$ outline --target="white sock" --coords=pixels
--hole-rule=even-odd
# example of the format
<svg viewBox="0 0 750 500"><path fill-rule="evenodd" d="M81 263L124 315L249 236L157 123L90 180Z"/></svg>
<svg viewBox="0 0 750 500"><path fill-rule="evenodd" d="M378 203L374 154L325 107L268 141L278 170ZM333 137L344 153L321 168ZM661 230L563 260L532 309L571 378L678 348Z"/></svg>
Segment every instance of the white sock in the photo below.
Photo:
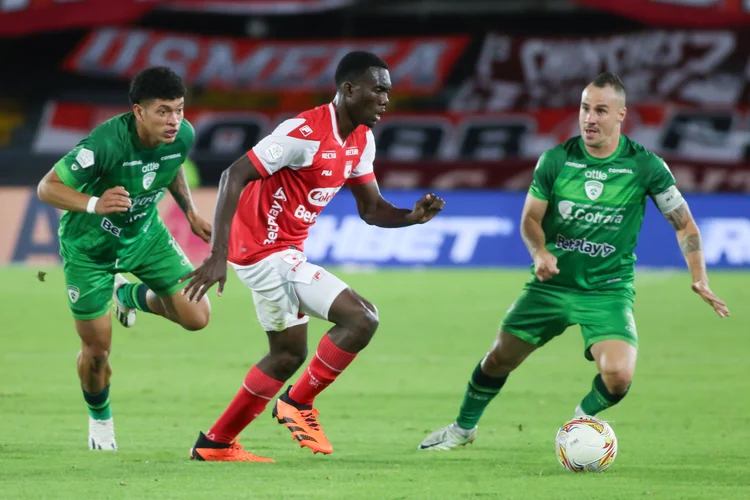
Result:
<svg viewBox="0 0 750 500"><path fill-rule="evenodd" d="M471 435L475 430L477 426L471 429L465 429L459 426L455 423L454 423L450 425L454 431L463 437L467 437Z"/></svg>

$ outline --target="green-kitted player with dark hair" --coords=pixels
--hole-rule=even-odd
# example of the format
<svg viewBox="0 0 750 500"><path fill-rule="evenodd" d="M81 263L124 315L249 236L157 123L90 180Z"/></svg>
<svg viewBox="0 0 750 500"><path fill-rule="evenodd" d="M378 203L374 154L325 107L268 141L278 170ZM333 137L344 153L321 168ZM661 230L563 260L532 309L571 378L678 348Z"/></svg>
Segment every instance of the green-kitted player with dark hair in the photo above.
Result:
<svg viewBox="0 0 750 500"><path fill-rule="evenodd" d="M206 296L198 303L190 303L180 292L184 284L178 281L194 268L158 215L157 205L167 189L184 212L194 233L209 242L212 226L197 214L182 166L193 144L195 130L183 116L185 87L180 77L167 67L152 67L142 71L133 79L130 89L131 112L116 116L97 127L70 152L61 159L39 184L38 195L42 201L63 210L59 233L69 304L82 345L77 362L84 397L89 409L89 449L117 450L109 400L110 366L108 359L111 347L112 326L109 312L114 299L116 316L123 326L132 327L137 310L160 315L190 330L201 330L209 322L210 306ZM129 272L141 279L141 283L129 283L120 272Z"/></svg>
<svg viewBox="0 0 750 500"><path fill-rule="evenodd" d="M692 277L692 289L722 317L729 315L727 307L709 288L699 231L666 163L621 133L621 124L626 115L624 86L613 73L603 73L587 86L582 95L579 117L580 135L544 153L539 160L522 214L521 235L533 259L532 276L502 322L498 336L491 349L472 372L456 421L426 437L418 448L424 450L448 450L470 443L475 439L477 424L487 405L500 392L510 373L534 351L576 323L582 328L585 359L595 361L598 371L590 391L575 410L576 415L594 415L618 403L627 394L635 368L638 340L634 315L634 253L646 206L646 199L650 197L674 228Z"/></svg>

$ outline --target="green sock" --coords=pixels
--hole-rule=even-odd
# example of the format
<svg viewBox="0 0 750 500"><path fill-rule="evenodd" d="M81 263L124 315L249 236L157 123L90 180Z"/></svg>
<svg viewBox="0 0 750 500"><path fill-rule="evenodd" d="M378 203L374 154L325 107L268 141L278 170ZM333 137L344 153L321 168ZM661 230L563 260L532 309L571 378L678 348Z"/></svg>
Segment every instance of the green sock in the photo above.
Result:
<svg viewBox="0 0 750 500"><path fill-rule="evenodd" d="M148 305L146 298L146 295L149 289L144 283L129 283L120 287L117 292L117 297L123 305L129 308L134 308L148 313L152 312Z"/></svg>
<svg viewBox="0 0 750 500"><path fill-rule="evenodd" d="M500 391L507 379L507 376L501 377L493 377L486 375L481 371L481 361L475 369L468 383L462 404L456 422L458 426L464 429L471 429L475 427L480 419L485 409L490 402Z"/></svg>
<svg viewBox="0 0 750 500"><path fill-rule="evenodd" d="M593 416L604 410L613 406L622 400L628 392L628 390L621 394L611 394L607 389L600 374L597 374L593 381L592 388L590 392L584 397L580 405L585 414Z"/></svg>
<svg viewBox="0 0 750 500"><path fill-rule="evenodd" d="M106 420L112 417L112 413L109 398L108 399L109 391L109 385L101 391L96 393L89 393L84 390L83 395L89 409L89 413L91 417L97 420Z"/></svg>

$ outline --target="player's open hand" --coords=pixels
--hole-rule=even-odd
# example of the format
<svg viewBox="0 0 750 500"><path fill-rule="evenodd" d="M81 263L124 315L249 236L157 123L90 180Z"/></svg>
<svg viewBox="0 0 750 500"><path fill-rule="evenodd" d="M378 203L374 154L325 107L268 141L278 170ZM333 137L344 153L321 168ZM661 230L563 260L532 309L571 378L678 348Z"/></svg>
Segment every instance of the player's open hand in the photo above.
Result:
<svg viewBox="0 0 750 500"><path fill-rule="evenodd" d="M543 282L551 278L555 275L559 274L559 270L557 266L557 258L545 249L544 249L537 252L536 256L534 258L535 274L538 279Z"/></svg>
<svg viewBox="0 0 750 500"><path fill-rule="evenodd" d="M187 296L190 302L199 302L205 294L214 284L219 283L217 293L218 297L222 295L223 289L226 281L227 265L226 256L211 253L207 259L196 269L179 280L180 283L191 280L182 290L182 294Z"/></svg>
<svg viewBox="0 0 750 500"><path fill-rule="evenodd" d="M724 301L718 298L710 289L707 282L703 281L697 281L692 284L692 290L696 293L707 303L711 306L720 317L726 317L730 315L729 311Z"/></svg>
<svg viewBox="0 0 750 500"><path fill-rule="evenodd" d="M427 222L436 216L445 206L445 202L442 198L438 197L433 193L428 193L423 196L417 201L413 210L409 215L409 219L416 223L421 224Z"/></svg>
<svg viewBox="0 0 750 500"><path fill-rule="evenodd" d="M190 213L187 217L191 227L192 232L199 237L206 243L210 243L212 232L212 225L207 221L196 214Z"/></svg>
<svg viewBox="0 0 750 500"><path fill-rule="evenodd" d="M132 206L132 202L129 197L129 194L123 186L116 186L105 191L99 198L95 206L95 214L106 214L120 212L126 212L130 210Z"/></svg>

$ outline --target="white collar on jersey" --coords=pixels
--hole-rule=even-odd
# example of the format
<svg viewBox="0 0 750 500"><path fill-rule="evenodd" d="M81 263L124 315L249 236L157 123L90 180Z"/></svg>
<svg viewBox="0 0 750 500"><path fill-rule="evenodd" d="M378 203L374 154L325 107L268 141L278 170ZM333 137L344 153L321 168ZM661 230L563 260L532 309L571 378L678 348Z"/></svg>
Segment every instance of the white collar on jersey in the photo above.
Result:
<svg viewBox="0 0 750 500"><path fill-rule="evenodd" d="M335 109L333 103L329 103L329 109L331 117L332 129L334 136L342 148L344 146L344 142L339 135L338 126Z"/></svg>

